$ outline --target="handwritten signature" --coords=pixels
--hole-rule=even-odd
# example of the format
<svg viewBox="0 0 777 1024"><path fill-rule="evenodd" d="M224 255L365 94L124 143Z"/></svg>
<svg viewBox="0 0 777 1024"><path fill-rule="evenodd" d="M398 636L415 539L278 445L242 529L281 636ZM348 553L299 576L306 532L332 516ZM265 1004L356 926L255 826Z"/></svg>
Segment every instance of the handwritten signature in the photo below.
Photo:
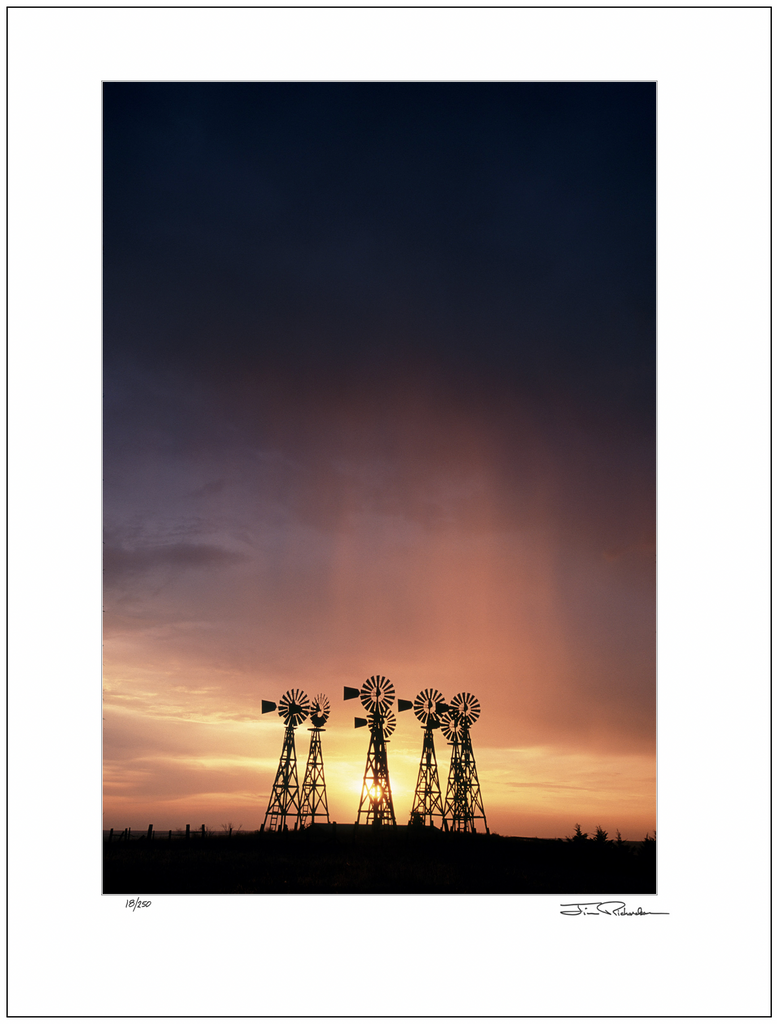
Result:
<svg viewBox="0 0 777 1024"><path fill-rule="evenodd" d="M138 909L147 907L151 905L151 900L143 901L138 897L137 899L130 899L125 902L125 907L130 908L134 911Z"/></svg>
<svg viewBox="0 0 777 1024"><path fill-rule="evenodd" d="M561 914L570 916L587 915L630 916L666 915L670 912L645 911L640 907L634 911L627 911L625 903L621 901L606 901L602 902L560 904L562 908L571 908L561 910Z"/></svg>

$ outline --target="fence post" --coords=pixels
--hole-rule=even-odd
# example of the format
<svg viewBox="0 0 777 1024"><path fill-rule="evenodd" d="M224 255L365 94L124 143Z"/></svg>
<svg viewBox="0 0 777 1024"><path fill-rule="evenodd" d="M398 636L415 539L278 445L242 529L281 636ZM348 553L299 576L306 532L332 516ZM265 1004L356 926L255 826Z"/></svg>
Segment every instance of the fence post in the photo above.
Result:
<svg viewBox="0 0 777 1024"><path fill-rule="evenodd" d="M147 838L150 842L153 838L153 824L149 824L147 834Z"/></svg>
<svg viewBox="0 0 777 1024"><path fill-rule="evenodd" d="M205 837L205 826L204 822L201 826L201 835L204 840Z"/></svg>
<svg viewBox="0 0 777 1024"><path fill-rule="evenodd" d="M131 828L127 828L127 836L128 842L131 838Z"/></svg>
<svg viewBox="0 0 777 1024"><path fill-rule="evenodd" d="M168 838L170 842L172 838L172 830L169 830L169 834Z"/></svg>
<svg viewBox="0 0 777 1024"><path fill-rule="evenodd" d="M108 839L109 844L112 840L113 834L113 828L111 828L110 831Z"/></svg>
<svg viewBox="0 0 777 1024"><path fill-rule="evenodd" d="M232 833L232 826L229 826L229 837L231 837Z"/></svg>
<svg viewBox="0 0 777 1024"><path fill-rule="evenodd" d="M186 840L188 840L190 836L190 824L186 824Z"/></svg>

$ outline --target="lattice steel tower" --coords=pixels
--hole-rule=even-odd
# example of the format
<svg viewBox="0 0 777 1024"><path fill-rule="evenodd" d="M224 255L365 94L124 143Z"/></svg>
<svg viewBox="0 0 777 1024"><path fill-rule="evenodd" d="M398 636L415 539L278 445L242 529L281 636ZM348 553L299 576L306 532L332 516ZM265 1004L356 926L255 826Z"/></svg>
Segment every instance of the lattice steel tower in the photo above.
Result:
<svg viewBox="0 0 777 1024"><path fill-rule="evenodd" d="M470 734L470 728L480 715L480 703L473 695L461 692L452 699L449 710L442 716L441 723L442 730L452 747L451 758L443 816L443 824L447 831L476 832L475 821L482 818L486 833L490 832L487 826Z"/></svg>
<svg viewBox="0 0 777 1024"><path fill-rule="evenodd" d="M419 816L423 825L434 825L433 819L436 814L442 824L443 816L443 809L436 756L435 752L433 731L441 726L440 716L449 709L444 703L443 695L437 689L425 689L418 694L413 705L414 713L424 727L423 746L414 798L409 823L417 822Z"/></svg>
<svg viewBox="0 0 777 1024"><path fill-rule="evenodd" d="M362 823L362 815L366 824L397 826L390 783L386 745L396 726L396 717L391 707L395 699L395 689L388 678L381 676L371 676L359 690L351 687L344 687L344 700L352 699L358 696L368 715L366 719L355 718L355 728L370 726L370 740L356 824ZM398 707L401 712L412 707L412 702L400 700Z"/></svg>
<svg viewBox="0 0 777 1024"><path fill-rule="evenodd" d="M263 826L265 830L282 830L288 827L287 819L293 819L293 827L298 828L301 807L300 802L294 734L295 728L309 716L310 702L306 694L300 689L291 689L284 694L277 705L279 715L285 722L284 742L274 783ZM262 700L262 714L275 710L277 704Z"/></svg>
<svg viewBox="0 0 777 1024"><path fill-rule="evenodd" d="M321 734L330 712L330 703L325 694L318 694L313 699L310 712L310 719L314 727L308 731L312 734L302 790L300 820L300 827L315 824L316 821L329 823L329 818L321 741Z"/></svg>

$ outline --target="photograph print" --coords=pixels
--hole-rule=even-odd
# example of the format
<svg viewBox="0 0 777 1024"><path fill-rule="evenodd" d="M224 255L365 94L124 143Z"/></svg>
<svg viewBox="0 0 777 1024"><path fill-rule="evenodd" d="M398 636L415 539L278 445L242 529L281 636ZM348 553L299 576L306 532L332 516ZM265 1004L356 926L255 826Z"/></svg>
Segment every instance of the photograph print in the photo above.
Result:
<svg viewBox="0 0 777 1024"><path fill-rule="evenodd" d="M103 86L104 644L103 667L103 893L655 893L656 833L655 517L656 84L630 82L106 82Z"/></svg>

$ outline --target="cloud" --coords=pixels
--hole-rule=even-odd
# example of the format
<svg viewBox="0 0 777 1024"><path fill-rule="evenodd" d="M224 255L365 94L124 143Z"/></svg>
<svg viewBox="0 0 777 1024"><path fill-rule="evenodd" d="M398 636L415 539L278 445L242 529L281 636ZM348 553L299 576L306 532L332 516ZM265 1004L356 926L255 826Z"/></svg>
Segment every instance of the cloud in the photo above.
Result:
<svg viewBox="0 0 777 1024"><path fill-rule="evenodd" d="M232 565L246 561L246 556L212 544L182 543L154 545L132 548L108 545L104 547L103 563L104 579L108 583L114 582L126 575L145 573L162 568L193 569Z"/></svg>

